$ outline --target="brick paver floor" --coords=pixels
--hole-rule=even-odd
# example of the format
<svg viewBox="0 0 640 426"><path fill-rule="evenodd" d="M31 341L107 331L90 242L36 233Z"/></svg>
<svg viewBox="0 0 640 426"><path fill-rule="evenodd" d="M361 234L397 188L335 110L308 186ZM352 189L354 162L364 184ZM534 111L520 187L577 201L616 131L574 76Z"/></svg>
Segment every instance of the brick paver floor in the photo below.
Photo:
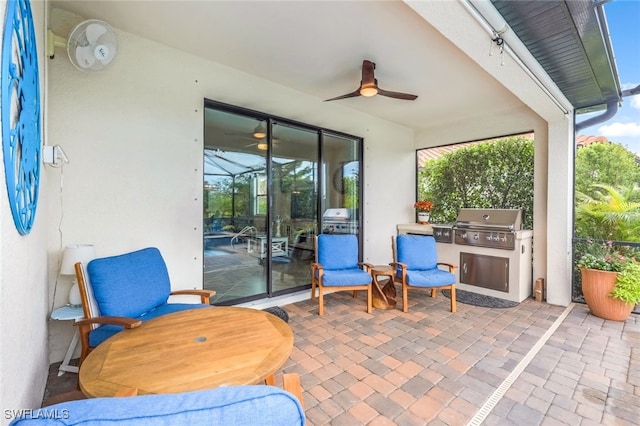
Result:
<svg viewBox="0 0 640 426"><path fill-rule="evenodd" d="M527 300L515 308L501 309L482 308L458 303L456 314L449 313L449 300L440 294L433 300L426 291L416 290L410 293L409 312L405 314L399 309L365 311L364 294L354 300L347 291L326 295L324 317L317 316L317 302L308 300L284 306L289 315L295 339L293 351L282 370L300 374L306 413L309 425L516 425L617 425L640 425L640 315L634 314L625 322L606 321L589 314L586 306L578 304L565 308ZM45 404L83 397L75 388L78 376L71 374L57 377L57 367L53 364L45 397Z"/></svg>
<svg viewBox="0 0 640 426"><path fill-rule="evenodd" d="M634 314L625 322L605 321L589 314L585 305L573 305L568 308L553 306L528 299L515 308L495 309L459 304L457 314L449 313L449 300L440 294L434 300L425 292L415 291L410 296L409 312L405 314L400 309L365 311L364 294L355 300L346 292L332 293L325 298L325 316L317 316L317 302L309 300L285 306L295 335L295 347L283 371L299 373L304 393L304 403L309 425L462 425L478 420L477 413L484 406L479 425L640 425L640 316ZM557 327L526 365L520 363L557 321ZM485 405L490 398L488 413ZM492 397L497 390L502 394Z"/></svg>

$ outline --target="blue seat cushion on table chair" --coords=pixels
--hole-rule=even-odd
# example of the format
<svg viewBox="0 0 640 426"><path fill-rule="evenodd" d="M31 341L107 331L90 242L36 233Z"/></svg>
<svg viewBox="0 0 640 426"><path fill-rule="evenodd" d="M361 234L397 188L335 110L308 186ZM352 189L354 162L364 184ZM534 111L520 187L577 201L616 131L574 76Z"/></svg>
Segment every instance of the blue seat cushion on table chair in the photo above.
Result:
<svg viewBox="0 0 640 426"><path fill-rule="evenodd" d="M100 313L104 316L117 316L135 318L167 302L171 291L170 281L166 265L159 250L152 247L120 255L96 259L89 262L87 266L87 272Z"/></svg>
<svg viewBox="0 0 640 426"><path fill-rule="evenodd" d="M10 426L67 425L111 425L118 424L131 426L176 425L230 425L301 426L305 424L305 415L299 402L293 395L277 387L262 385L231 386L202 391L173 394L162 394L125 397L93 398L62 403L32 411L24 417L13 421Z"/></svg>
<svg viewBox="0 0 640 426"><path fill-rule="evenodd" d="M145 321L168 314L181 311L200 308L211 307L211 305L203 304L170 303L166 303L142 315L134 318L143 321ZM114 325L106 324L98 327L89 333L89 345L92 347L96 347L110 337L124 329L123 327Z"/></svg>
<svg viewBox="0 0 640 426"><path fill-rule="evenodd" d="M362 285L371 284L372 278L370 274L360 269L356 268L355 269L335 270L324 270L322 281L322 285L329 286L343 286Z"/></svg>
<svg viewBox="0 0 640 426"><path fill-rule="evenodd" d="M428 287L438 287L453 284L456 282L456 276L452 273L443 270L437 269L425 270L408 270L406 276L406 281L409 286L430 288Z"/></svg>

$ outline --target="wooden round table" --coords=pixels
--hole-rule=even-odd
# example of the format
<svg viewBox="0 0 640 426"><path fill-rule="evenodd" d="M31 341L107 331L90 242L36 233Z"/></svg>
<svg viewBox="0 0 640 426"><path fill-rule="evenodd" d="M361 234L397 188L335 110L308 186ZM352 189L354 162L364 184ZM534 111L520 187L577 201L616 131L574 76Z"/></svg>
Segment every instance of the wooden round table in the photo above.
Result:
<svg viewBox="0 0 640 426"><path fill-rule="evenodd" d="M248 308L230 307L207 307L173 313L143 322L139 327L122 331L105 341L92 351L83 362L79 372L79 384L82 391L87 397L105 397L125 393L129 390L136 390L138 394L173 393L209 389L225 385L255 384L263 382L273 384L275 374L289 357L293 346L293 334L291 328L279 318L267 312Z"/></svg>

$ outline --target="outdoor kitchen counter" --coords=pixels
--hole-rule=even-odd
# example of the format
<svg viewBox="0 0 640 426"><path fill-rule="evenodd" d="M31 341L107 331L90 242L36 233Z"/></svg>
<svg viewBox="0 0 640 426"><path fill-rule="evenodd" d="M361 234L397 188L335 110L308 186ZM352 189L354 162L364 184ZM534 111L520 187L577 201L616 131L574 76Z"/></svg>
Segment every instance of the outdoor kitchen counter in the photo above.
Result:
<svg viewBox="0 0 640 426"><path fill-rule="evenodd" d="M396 225L398 234L410 234L429 235L433 235L433 230L432 225L423 225L415 223L409 224L400 224Z"/></svg>

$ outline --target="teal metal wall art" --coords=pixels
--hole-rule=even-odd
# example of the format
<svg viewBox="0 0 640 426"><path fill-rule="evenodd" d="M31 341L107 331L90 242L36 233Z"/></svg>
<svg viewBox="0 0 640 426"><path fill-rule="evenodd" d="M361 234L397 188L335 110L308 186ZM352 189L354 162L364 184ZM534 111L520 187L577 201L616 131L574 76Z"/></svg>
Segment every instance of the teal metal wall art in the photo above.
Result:
<svg viewBox="0 0 640 426"><path fill-rule="evenodd" d="M29 234L36 215L41 162L41 133L38 58L34 27L30 4L28 0L7 0L6 13L2 46L1 83L2 142L6 183L10 206L16 228L21 235Z"/></svg>

